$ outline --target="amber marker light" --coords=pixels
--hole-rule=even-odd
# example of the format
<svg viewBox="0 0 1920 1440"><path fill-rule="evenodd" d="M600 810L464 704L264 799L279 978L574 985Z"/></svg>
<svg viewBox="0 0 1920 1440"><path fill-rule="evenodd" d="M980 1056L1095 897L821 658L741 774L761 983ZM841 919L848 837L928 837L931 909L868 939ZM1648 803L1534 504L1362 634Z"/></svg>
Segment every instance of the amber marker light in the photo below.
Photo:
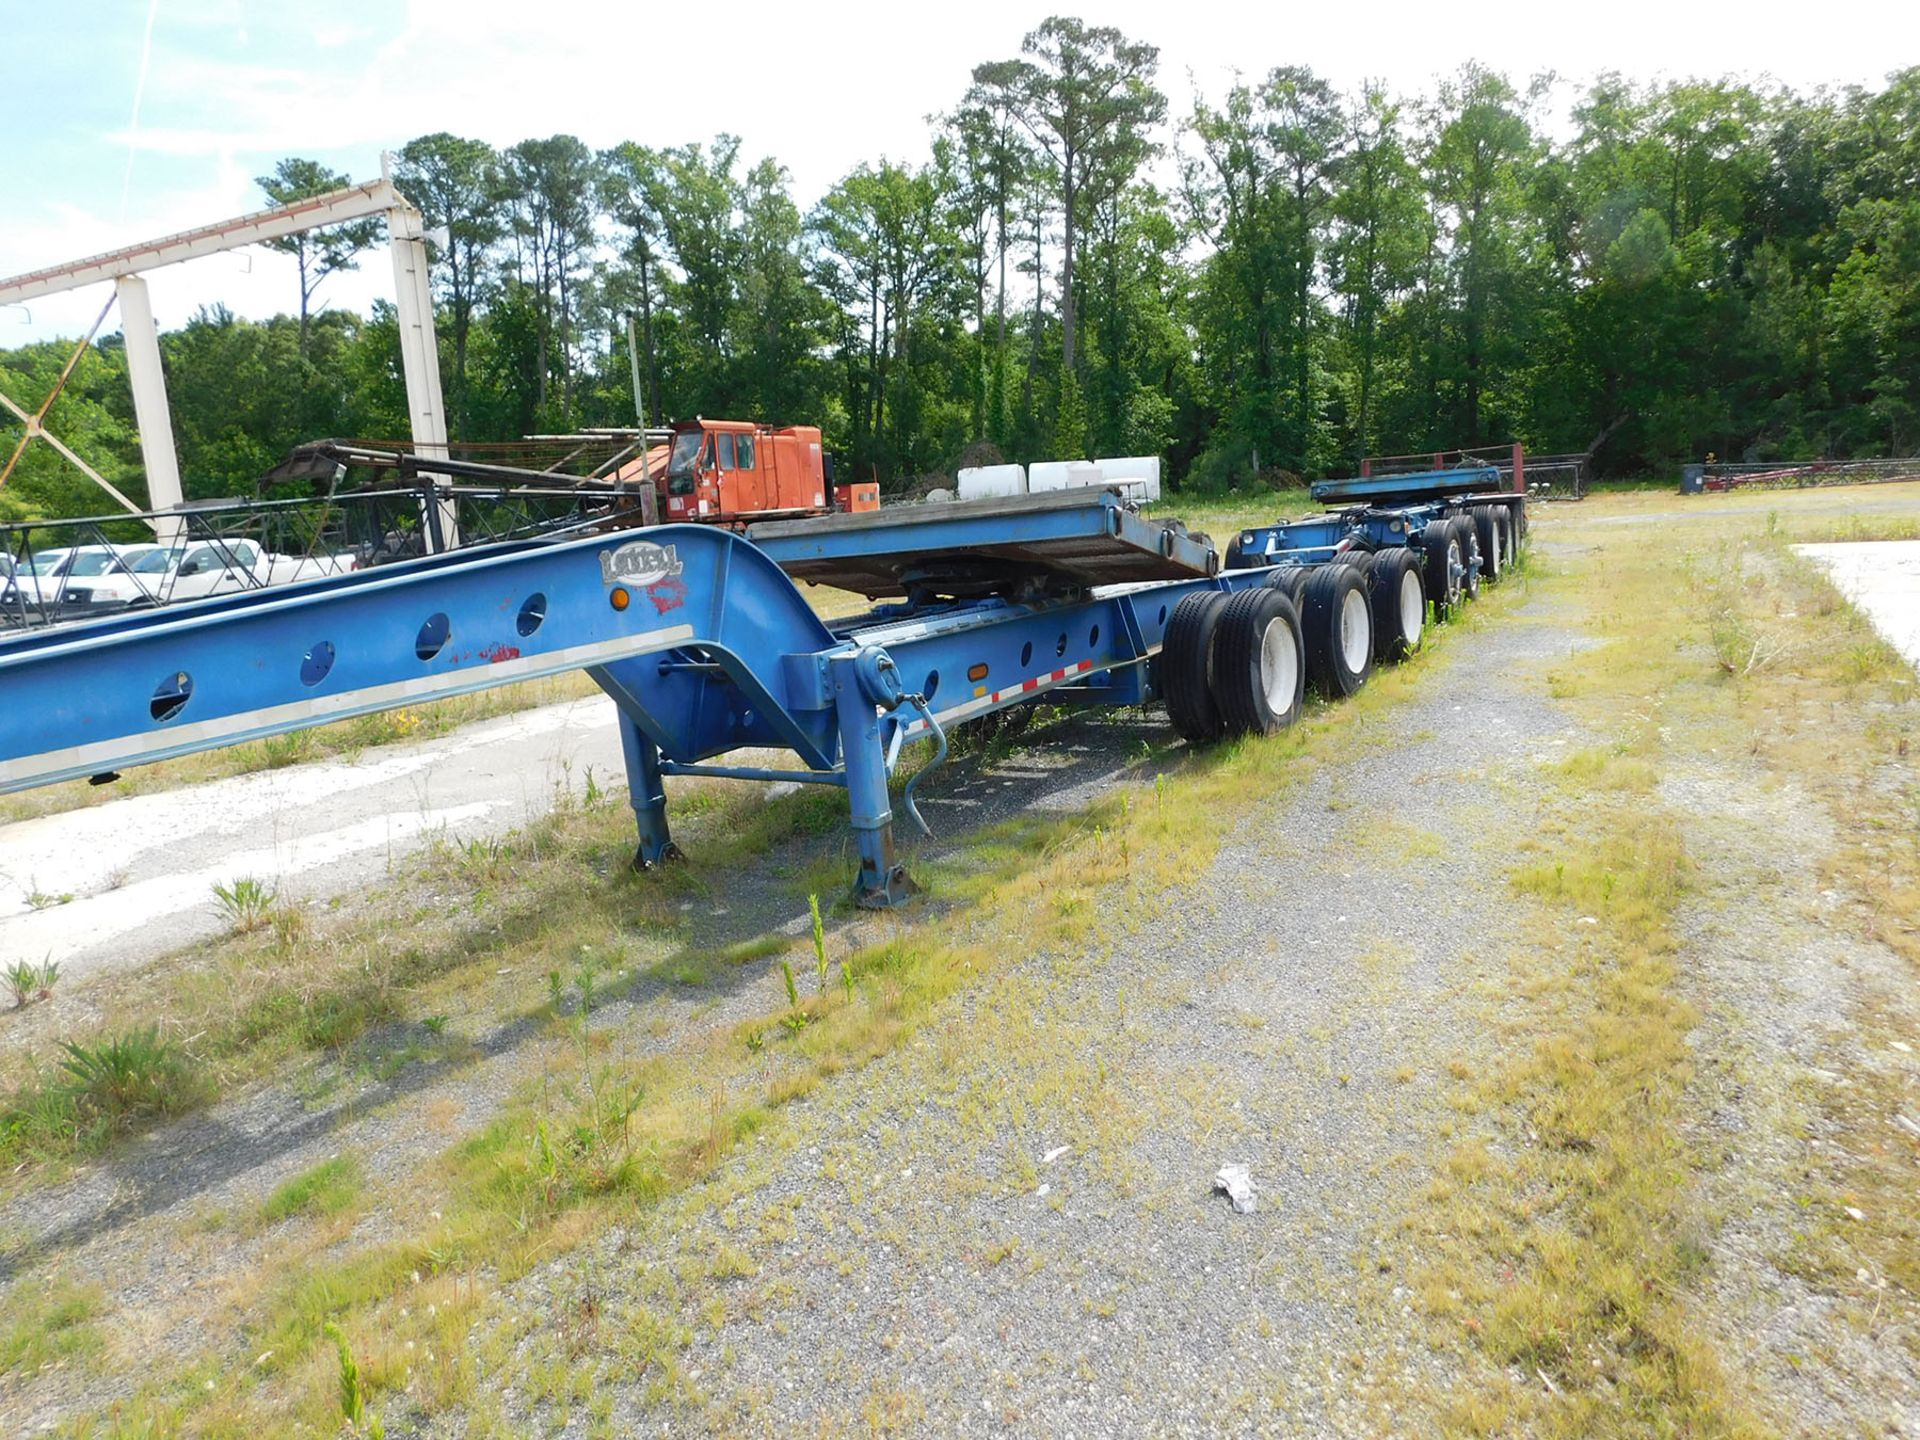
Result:
<svg viewBox="0 0 1920 1440"><path fill-rule="evenodd" d="M612 608L617 611L624 611L628 608L630 601L629 592L623 587L616 586L611 590L609 598Z"/></svg>

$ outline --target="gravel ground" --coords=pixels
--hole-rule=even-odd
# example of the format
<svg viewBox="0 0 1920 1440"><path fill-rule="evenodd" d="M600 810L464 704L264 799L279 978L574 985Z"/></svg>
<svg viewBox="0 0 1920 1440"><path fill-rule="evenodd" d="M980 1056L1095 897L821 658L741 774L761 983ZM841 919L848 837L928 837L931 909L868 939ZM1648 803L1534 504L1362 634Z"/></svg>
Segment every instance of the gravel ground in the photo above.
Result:
<svg viewBox="0 0 1920 1440"><path fill-rule="evenodd" d="M473 1412L408 1417L400 1395L382 1397L388 1432L460 1435L494 1421L510 1433L816 1433L895 1428L940 1433L1426 1435L1460 1371L1414 1310L1396 1232L1463 1126L1447 1082L1482 1071L1496 1053L1503 957L1532 933L1500 876L1537 818L1538 770L1593 739L1547 691L1545 670L1591 643L1574 618L1539 592L1430 660L1415 695L1369 719L1378 731L1237 820L1177 893L1101 909L1084 945L1042 954L1007 935L1008 962L953 996L904 1045L784 1108L781 1121L704 1181L503 1288L468 1341L484 1382ZM1789 1433L1920 1433L1910 1352L1846 1318L1788 1263L1818 1118L1807 1091L1864 1065L1912 1069L1912 1055L1868 1049L1850 1017L1860 1005L1906 1004L1911 971L1851 933L1850 898L1818 890L1818 863L1834 844L1819 805L1732 753L1670 766L1658 799L1679 817L1703 875L1680 915L1683 984L1702 1013L1688 1123L1711 1262L1702 1318L1775 1425ZM23 1192L0 1206L0 1301L54 1273L110 1277L112 1352L180 1354L227 1332L233 1289L272 1267L294 1224L234 1229L277 1184L336 1151L362 1156L374 1197L402 1195L448 1146L476 1129L565 1042L524 1021L487 1026L462 1064L414 1063L385 1081L345 1072L267 1088L161 1131L66 1182ZM1141 742L1165 738L1157 718L1120 715L1063 722L1003 759L964 758L922 787L941 853L984 824L1034 805L1071 811L1114 785L1152 785ZM671 1046L778 1006L779 980L745 966L713 988L643 988L595 1013L632 1050ZM0 1380L0 1432L26 1433L109 1401L128 1384L71 1368ZM755 880L728 894L726 914L690 916L696 943L806 925L788 890ZM1259 1208L1235 1215L1211 1178L1228 1161L1251 1167ZM880 936L893 921L858 918L837 928L835 949ZM770 855L766 875L819 858L815 836ZM391 1222L378 1203L338 1245L380 1238Z"/></svg>
<svg viewBox="0 0 1920 1440"><path fill-rule="evenodd" d="M1433 1418L1403 1403L1414 1382L1448 1384L1387 1258L1391 1228L1431 1173L1433 1136L1446 1125L1445 1075L1486 1059L1482 962L1519 939L1505 887L1480 882L1501 864L1500 837L1529 823L1525 768L1557 757L1578 735L1545 698L1538 667L1586 643L1538 603L1458 643L1361 758L1316 769L1307 785L1237 824L1208 869L1147 920L1115 913L1087 954L1030 956L957 999L911 1043L789 1113L791 1138L510 1290L493 1323L521 1375L541 1374L562 1315L590 1282L608 1332L591 1405L570 1405L522 1384L503 1398L507 1422L584 1434L595 1414L615 1431L828 1432L899 1420L939 1433L1213 1433L1257 1427L1305 1435L1423 1431ZM687 1339L665 1391L658 1372L622 1373L622 1335L662 1308ZM1248 1163L1261 1194L1255 1214L1235 1215L1211 1182L1225 1162ZM701 1258L738 1250L724 1279L701 1274Z"/></svg>
<svg viewBox="0 0 1920 1440"><path fill-rule="evenodd" d="M1920 1377L1915 1348L1890 1333L1913 1325L1913 1297L1889 1295L1886 1309L1812 1284L1796 1261L1797 1243L1810 1224L1832 1218L1815 1209L1811 1178L1834 1159L1841 1142L1813 1099L1821 1089L1855 1084L1869 1071L1915 1072L1914 1059L1855 1023L1862 1009L1902 1016L1893 1028L1915 1034L1912 968L1884 946L1855 939L1854 929L1868 918L1859 898L1821 886L1822 863L1837 847L1824 808L1794 783L1772 783L1747 757L1730 754L1670 770L1660 797L1683 820L1687 846L1701 872L1676 926L1688 960L1686 992L1703 1014L1692 1040L1701 1062L1689 1096L1690 1138L1704 1159L1695 1178L1711 1236L1708 1298L1701 1310L1732 1370L1754 1377L1749 1393L1784 1433L1920 1435ZM1879 1323L1858 1323L1867 1308L1881 1314Z"/></svg>
<svg viewBox="0 0 1920 1440"><path fill-rule="evenodd" d="M209 1339L209 1315L231 1316L230 1294L250 1288L300 1222L249 1228L244 1222L277 1186L333 1155L350 1152L360 1160L370 1195L399 1195L458 1138L482 1129L517 1088L547 1072L570 1046L536 1021L508 1019L486 1024L449 1058L414 1060L387 1078L373 1078L383 1057L416 1048L430 1057L446 1049L417 1024L389 1027L338 1060L308 1067L285 1084L260 1088L157 1130L62 1182L23 1189L0 1204L0 1306L13 1285L36 1286L48 1276L108 1277L115 1347L189 1355ZM920 803L938 839L903 845L907 858L937 859L963 846L969 834L1023 809L1071 811L1139 768L1143 740L1164 740L1164 727L1142 715L1118 713L1095 720L1073 719L1034 730L1032 743L992 762L976 751L928 778ZM695 990L649 982L595 1010L595 1027L636 1058L777 1008L782 992L775 971L754 965ZM775 847L755 873L710 905L686 904L688 933L673 938L671 949L717 947L770 932L804 935L811 917L779 877L818 859L821 837L809 836ZM0 1373L0 1433L27 1433L127 1393L125 1375L101 1376L69 1364L31 1378ZM194 963L189 950L137 969L97 977L95 984L149 984L163 970ZM376 901L405 911L428 893L405 867ZM880 921L860 915L832 925L836 944L853 947L878 937ZM343 1247L387 1238L392 1224L377 1206L340 1242ZM73 1020L45 1004L23 1014L54 1034ZM704 828L698 819L676 827L683 844L697 849ZM545 980L529 976L523 1004L537 1006ZM71 1012L87 995L79 992L58 997ZM471 728L491 738L500 720ZM793 787L769 785L769 799Z"/></svg>

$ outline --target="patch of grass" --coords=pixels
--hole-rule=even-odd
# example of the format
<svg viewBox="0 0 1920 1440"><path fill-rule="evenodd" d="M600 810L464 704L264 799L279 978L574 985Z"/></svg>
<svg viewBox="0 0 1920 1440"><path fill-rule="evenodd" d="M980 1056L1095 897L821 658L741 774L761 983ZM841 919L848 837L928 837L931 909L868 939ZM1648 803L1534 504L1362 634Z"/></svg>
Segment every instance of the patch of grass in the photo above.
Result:
<svg viewBox="0 0 1920 1440"><path fill-rule="evenodd" d="M53 1071L36 1071L0 1104L0 1164L16 1165L35 1160L97 1152L109 1142L163 1116L179 1113L200 1103L207 1093L206 1078L192 1059L149 1027L112 1036L90 1044L62 1041L60 1064Z"/></svg>
<svg viewBox="0 0 1920 1440"><path fill-rule="evenodd" d="M98 1353L103 1343L95 1324L104 1307L104 1295L97 1285L77 1285L64 1278L47 1282L36 1280L16 1284L8 1296L6 1318L0 1325L0 1376L29 1373L49 1363Z"/></svg>
<svg viewBox="0 0 1920 1440"><path fill-rule="evenodd" d="M1555 591L1581 604L1604 645L1548 676L1553 692L1581 704L1618 736L1612 743L1575 751L1549 769L1548 808L1537 834L1516 839L1511 889L1536 908L1531 937L1511 959L1509 1037L1502 1060L1488 1070L1455 1063L1456 1110L1495 1130L1498 1146L1472 1135L1458 1143L1408 1223L1410 1285L1439 1336L1485 1363L1441 1405L1445 1426L1455 1434L1642 1435L1653 1416L1666 1434L1725 1435L1758 1431L1693 1311L1700 1256L1685 1178L1690 1157L1679 1119L1694 1060L1688 1038L1698 1018L1679 992L1673 917L1693 874L1677 822L1657 804L1663 728L1690 706L1713 706L1714 673L1755 674L1740 588L1723 597L1727 609L1649 612L1637 597L1662 592L1673 556L1625 546L1562 574Z"/></svg>
<svg viewBox="0 0 1920 1440"><path fill-rule="evenodd" d="M351 1208L360 1200L363 1178L358 1162L350 1155L341 1154L330 1157L277 1186L262 1205L261 1216L269 1224L297 1216L332 1216Z"/></svg>

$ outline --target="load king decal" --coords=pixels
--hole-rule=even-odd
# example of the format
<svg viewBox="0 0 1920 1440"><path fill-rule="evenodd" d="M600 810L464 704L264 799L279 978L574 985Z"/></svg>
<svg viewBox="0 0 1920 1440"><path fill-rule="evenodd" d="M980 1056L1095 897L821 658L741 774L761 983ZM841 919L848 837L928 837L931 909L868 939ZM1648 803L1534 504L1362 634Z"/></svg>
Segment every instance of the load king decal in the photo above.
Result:
<svg viewBox="0 0 1920 1440"><path fill-rule="evenodd" d="M683 566L673 545L662 546L648 541L635 541L601 553L600 560L604 584L611 586L618 581L639 588L645 588L682 573Z"/></svg>

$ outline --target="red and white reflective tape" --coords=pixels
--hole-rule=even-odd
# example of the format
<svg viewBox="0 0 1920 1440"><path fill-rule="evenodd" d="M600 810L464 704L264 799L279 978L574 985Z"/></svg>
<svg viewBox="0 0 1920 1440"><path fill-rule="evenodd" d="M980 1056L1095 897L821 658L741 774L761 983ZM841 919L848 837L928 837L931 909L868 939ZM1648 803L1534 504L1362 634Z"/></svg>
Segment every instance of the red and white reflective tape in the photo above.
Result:
<svg viewBox="0 0 1920 1440"><path fill-rule="evenodd" d="M936 713L943 726L954 721L990 711L1007 699L1048 689L1069 679L1081 676L1095 669L1095 662L1084 660L1072 665L1022 681L1018 685L995 691ZM905 733L909 735L925 732L928 728L924 718L917 718L906 726Z"/></svg>

